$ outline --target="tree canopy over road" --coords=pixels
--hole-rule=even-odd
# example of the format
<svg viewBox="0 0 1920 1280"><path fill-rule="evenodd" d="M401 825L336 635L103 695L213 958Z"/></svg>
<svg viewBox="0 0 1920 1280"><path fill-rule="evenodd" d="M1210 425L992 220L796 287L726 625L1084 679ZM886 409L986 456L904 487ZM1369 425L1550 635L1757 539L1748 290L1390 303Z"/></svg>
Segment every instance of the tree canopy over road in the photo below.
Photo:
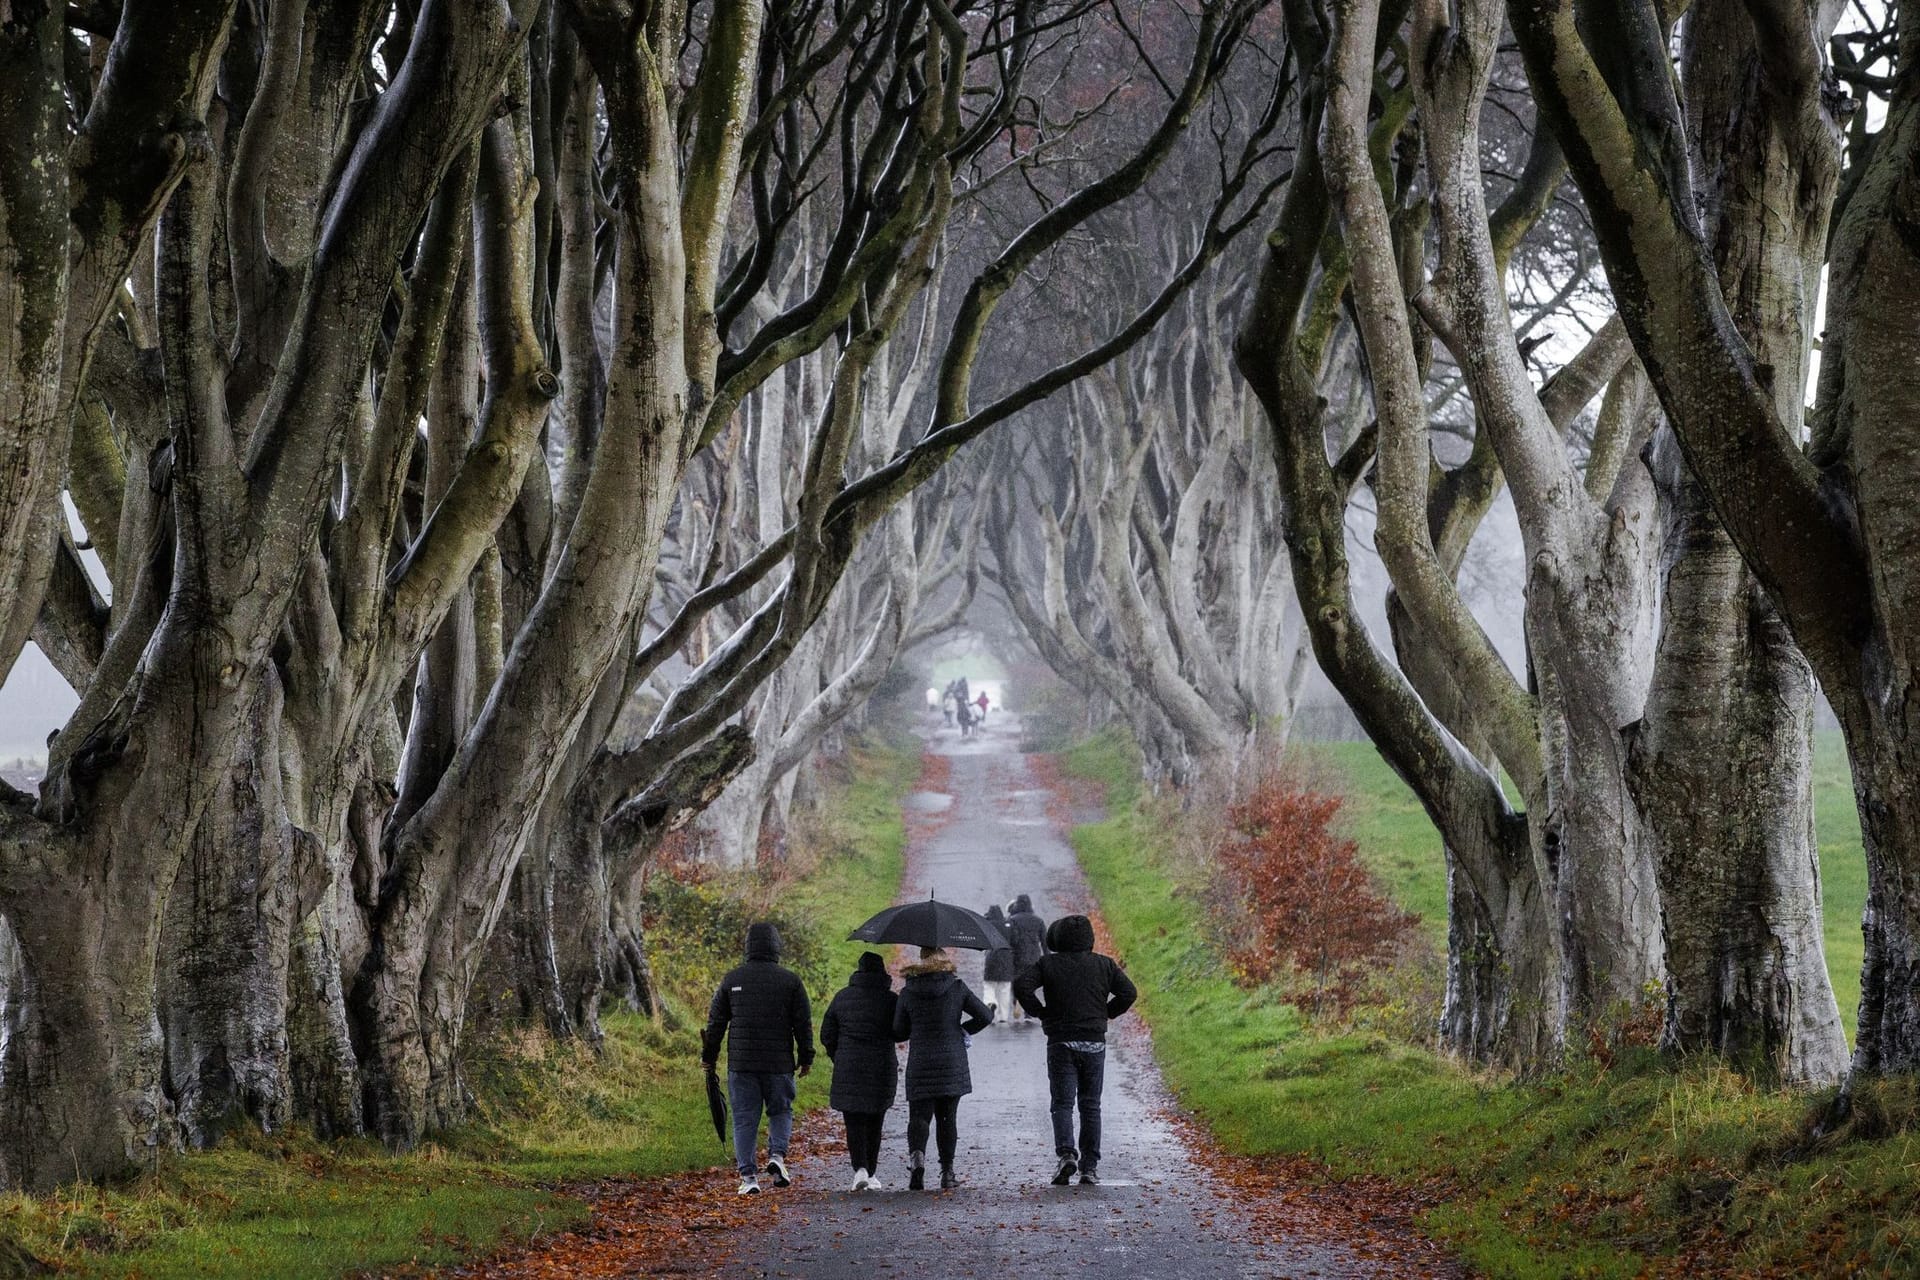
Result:
<svg viewBox="0 0 1920 1280"><path fill-rule="evenodd" d="M1180 0L187 0L179 4L11 1L0 29L0 674L33 644L77 695L36 791L0 790L0 1178L24 1188L129 1170L153 1147L294 1121L409 1147L466 1115L461 1048L477 977L500 975L526 1019L593 1044L607 999L652 1004L638 886L663 838L693 828L707 858L748 863L786 821L807 760L922 643L988 617L1135 739L1156 783L1238 778L1285 742L1311 689L1331 686L1416 796L1442 837L1449 887L1443 1044L1468 1061L1535 1072L1654 1005L1665 1047L1795 1087L1920 1070L1920 626L1915 512L1920 50L1898 7L1770 0ZM1857 1043L1849 1050L1823 953L1810 752L1822 695L1845 734L1870 885Z"/></svg>

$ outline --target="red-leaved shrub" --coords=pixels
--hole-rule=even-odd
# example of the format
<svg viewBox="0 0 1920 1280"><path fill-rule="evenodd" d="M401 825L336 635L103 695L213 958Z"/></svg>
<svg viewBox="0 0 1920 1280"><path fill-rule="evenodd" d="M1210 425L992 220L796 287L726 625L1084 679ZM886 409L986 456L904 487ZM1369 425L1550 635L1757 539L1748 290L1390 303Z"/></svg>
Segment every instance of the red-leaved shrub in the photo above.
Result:
<svg viewBox="0 0 1920 1280"><path fill-rule="evenodd" d="M1413 935L1420 918L1400 910L1379 889L1359 858L1356 843L1338 834L1334 825L1344 798L1314 790L1284 773L1265 778L1251 793L1228 808L1226 826L1214 851L1214 873L1209 896L1214 919L1227 941L1230 961L1244 982L1258 984L1281 979L1308 1010L1345 1009L1361 992L1369 974L1385 966Z"/></svg>

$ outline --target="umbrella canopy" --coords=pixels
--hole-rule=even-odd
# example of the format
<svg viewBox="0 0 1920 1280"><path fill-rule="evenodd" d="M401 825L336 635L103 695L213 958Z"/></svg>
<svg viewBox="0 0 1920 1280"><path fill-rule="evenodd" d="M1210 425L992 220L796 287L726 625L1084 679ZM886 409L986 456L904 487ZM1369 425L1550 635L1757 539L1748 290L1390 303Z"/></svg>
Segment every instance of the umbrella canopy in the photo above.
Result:
<svg viewBox="0 0 1920 1280"><path fill-rule="evenodd" d="M884 909L847 936L854 941L984 950L1009 948L1010 943L1003 933L982 916L964 907L930 899Z"/></svg>
<svg viewBox="0 0 1920 1280"><path fill-rule="evenodd" d="M710 1066L706 1073L706 1092L711 1116L717 1138L724 1143L727 1139L727 1100L716 1070Z"/></svg>

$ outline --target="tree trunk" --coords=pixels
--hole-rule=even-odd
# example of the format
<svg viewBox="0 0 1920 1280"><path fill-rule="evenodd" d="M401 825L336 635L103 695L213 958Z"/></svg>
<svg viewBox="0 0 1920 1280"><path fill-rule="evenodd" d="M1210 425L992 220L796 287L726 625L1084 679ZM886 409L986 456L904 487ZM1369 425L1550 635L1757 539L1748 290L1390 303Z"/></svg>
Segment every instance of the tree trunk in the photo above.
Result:
<svg viewBox="0 0 1920 1280"><path fill-rule="evenodd" d="M1705 495L1670 447L1660 450L1672 505L1665 615L1655 681L1633 754L1633 788L1654 826L1669 980L1663 1047L1675 1053L1714 1053L1763 1079L1814 1085L1834 1083L1845 1073L1846 1044L1822 949L1819 871L1812 810L1811 768L1812 674L1708 506Z"/></svg>
<svg viewBox="0 0 1920 1280"><path fill-rule="evenodd" d="M1567 1013L1578 1022L1611 1022L1657 997L1665 980L1658 885L1649 821L1632 799L1627 780L1628 745L1618 731L1587 715L1573 712L1546 734L1549 757L1547 808L1538 825L1541 855L1553 878L1555 916L1560 921ZM1543 715L1554 715L1553 699L1543 698Z"/></svg>
<svg viewBox="0 0 1920 1280"><path fill-rule="evenodd" d="M173 1139L161 1084L161 1042L154 1016L151 966L158 919L144 927L129 919L112 891L77 885L43 900L41 909L19 922L19 939L27 964L8 1010L7 1042L0 1072L0 1150L5 1152L7 1185L35 1192L91 1176L130 1173L151 1160L154 1148ZM95 940L92 946L74 946L82 937Z"/></svg>
<svg viewBox="0 0 1920 1280"><path fill-rule="evenodd" d="M598 1012L612 962L611 898L598 793L592 786L582 786L569 796L549 849L552 869L550 944L548 950L555 971L556 989L575 1034L597 1049L604 1040Z"/></svg>
<svg viewBox="0 0 1920 1280"><path fill-rule="evenodd" d="M293 833L287 821L278 751L279 681L270 673L264 677L226 773L200 821L166 909L161 941L160 1016L166 1047L166 1080L186 1142L197 1147L212 1146L233 1124L251 1121L270 1133L279 1131L291 1116L287 1027L290 953L296 910Z"/></svg>
<svg viewBox="0 0 1920 1280"><path fill-rule="evenodd" d="M555 950L557 909L569 909L556 898L557 863L567 854L561 845L565 834L544 821L537 826L512 877L501 924L490 945L485 984L497 978L501 990L510 991L518 1006L509 1016L490 999L486 1003L495 1013L542 1025L554 1039L568 1039L580 1028L571 1016L563 989Z"/></svg>
<svg viewBox="0 0 1920 1280"><path fill-rule="evenodd" d="M1559 927L1567 1016L1576 1023L1611 1023L1659 996L1665 978L1653 834L1628 785L1629 729L1642 715L1653 665L1656 586L1651 490L1643 473L1621 482L1636 495L1617 494L1579 541L1535 558L1527 595L1528 634L1535 653L1546 803L1535 824L1536 856L1550 877Z"/></svg>
<svg viewBox="0 0 1920 1280"><path fill-rule="evenodd" d="M634 1012L646 1014L658 1024L663 1021L665 1011L652 972L645 936L643 906L645 885L650 863L649 858L615 887L610 910L610 990Z"/></svg>
<svg viewBox="0 0 1920 1280"><path fill-rule="evenodd" d="M1855 1062L1858 1071L1879 1074L1920 1072L1920 873L1913 851L1920 848L1920 759L1908 744L1920 740L1920 727L1903 722L1897 726L1854 706L1841 715L1848 737L1868 870L1868 896L1862 926L1865 943Z"/></svg>
<svg viewBox="0 0 1920 1280"><path fill-rule="evenodd" d="M1561 995L1554 940L1537 881L1530 874L1492 879L1467 873L1459 855L1447 849L1448 935L1445 995L1438 1028L1442 1046L1468 1061L1520 1070L1530 1070L1551 1059L1561 1035ZM1508 847L1487 865L1525 865L1530 856L1523 823L1514 823Z"/></svg>
<svg viewBox="0 0 1920 1280"><path fill-rule="evenodd" d="M1526 819L1515 818L1488 831L1471 833L1482 845L1466 859L1450 844L1443 844L1448 890L1448 937L1445 993L1438 1031L1443 1047L1469 1061L1527 1070L1547 1061L1560 1040L1563 1000L1557 963L1558 947L1534 869ZM1388 624L1401 672L1418 693L1427 712L1476 758L1491 762L1492 755L1446 667L1430 645L1417 642L1410 618L1396 594L1388 593Z"/></svg>
<svg viewBox="0 0 1920 1280"><path fill-rule="evenodd" d="M300 924L292 945L288 1028L291 1091L295 1116L308 1124L321 1139L355 1136L363 1132L358 1063L352 1046L346 1008L342 961L338 944L335 902L327 901L308 915Z"/></svg>

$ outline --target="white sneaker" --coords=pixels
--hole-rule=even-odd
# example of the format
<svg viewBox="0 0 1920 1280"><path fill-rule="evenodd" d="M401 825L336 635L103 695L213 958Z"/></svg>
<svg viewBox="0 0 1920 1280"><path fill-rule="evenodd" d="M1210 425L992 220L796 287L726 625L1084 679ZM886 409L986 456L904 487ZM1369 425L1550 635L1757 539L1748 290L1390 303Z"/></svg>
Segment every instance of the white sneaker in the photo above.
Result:
<svg viewBox="0 0 1920 1280"><path fill-rule="evenodd" d="M761 1188L755 1176L747 1175L741 1179L736 1193L742 1196L757 1195L761 1193Z"/></svg>
<svg viewBox="0 0 1920 1280"><path fill-rule="evenodd" d="M867 1171L863 1169L856 1169L849 1189L856 1192L868 1189L870 1181Z"/></svg>
<svg viewBox="0 0 1920 1280"><path fill-rule="evenodd" d="M876 1177L869 1175L864 1189L868 1191L880 1191L885 1189L885 1185Z"/></svg>
<svg viewBox="0 0 1920 1280"><path fill-rule="evenodd" d="M790 1185L791 1179L787 1166L783 1157L770 1154L766 1166L766 1171L771 1177L776 1187L786 1187Z"/></svg>

